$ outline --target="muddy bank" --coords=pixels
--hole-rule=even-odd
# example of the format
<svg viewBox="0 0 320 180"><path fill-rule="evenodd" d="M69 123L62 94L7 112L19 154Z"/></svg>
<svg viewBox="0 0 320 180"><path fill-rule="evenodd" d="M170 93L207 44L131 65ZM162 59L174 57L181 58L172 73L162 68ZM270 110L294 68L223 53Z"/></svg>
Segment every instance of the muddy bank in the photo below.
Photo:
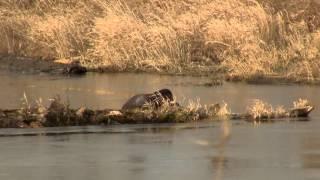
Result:
<svg viewBox="0 0 320 180"><path fill-rule="evenodd" d="M0 109L0 128L31 128L48 127L71 126L101 125L122 124L140 124L163 123L183 123L196 121L209 120L229 119L232 120L243 120L253 122L260 122L277 121L289 118L293 120L300 117L307 118L314 107L306 103L292 108L277 110L279 109L273 110L273 108L268 109L267 105L264 103L255 104L248 112L240 113L236 114L229 111L226 104L199 105L195 106L177 107L167 107L157 110L149 109L130 111L122 111L110 109L95 110L84 107L76 109L70 108L68 104L64 103L58 97L53 99L49 107L44 107L41 102L37 102L30 104L25 101L20 109Z"/></svg>
<svg viewBox="0 0 320 180"><path fill-rule="evenodd" d="M244 78L243 77L227 75L224 71L220 70L216 67L212 66L205 67L194 66L196 67L187 67L181 71L177 72L169 71L163 71L156 72L147 70L143 71L132 68L133 69L120 70L115 67L103 66L95 68L86 68L81 65L78 67L85 68L85 71L82 75L86 72L108 73L131 72L151 73L156 74L168 75L191 76L203 76L208 77L208 81L205 82L178 84L184 86L215 86L222 85L223 81L236 82L242 82L250 84L299 84L316 85L320 85L320 79L312 78L301 78L297 79L293 77L290 77L278 75L264 75L258 74L254 75ZM63 75L78 74L73 71L70 71L70 67L72 67L72 62L77 62L79 59L65 60L51 60L39 59L24 57L0 56L0 71L5 71L21 73L26 74L40 74L44 73L54 75Z"/></svg>
<svg viewBox="0 0 320 180"><path fill-rule="evenodd" d="M250 76L245 78L237 76L228 75L223 71L214 66L202 67L197 66L191 67L187 67L181 71L173 71L155 72L152 70L148 71L148 70L143 71L132 68L133 69L119 70L118 68L110 66L101 66L96 68L86 68L86 71L90 72L107 73L131 72L144 73L152 73L165 75L194 76L205 76L209 78L209 80L205 82L196 83L178 84L185 86L213 86L222 85L223 81L236 82L244 82L250 84L301 84L316 85L320 85L320 79L302 78L298 79L290 77L275 75L268 76L259 74ZM77 62L79 59L65 60L57 60L39 59L26 57L4 56L0 56L0 71L5 71L21 73L26 74L40 74L44 73L54 75L62 75L77 74L75 73L69 72L69 68L72 66L72 62Z"/></svg>
<svg viewBox="0 0 320 180"><path fill-rule="evenodd" d="M86 73L88 69L81 65L78 59L70 60L63 60L57 61L45 59L40 59L25 57L2 56L0 56L0 71L15 72L25 74L40 74L44 73L54 75L82 75Z"/></svg>
<svg viewBox="0 0 320 180"><path fill-rule="evenodd" d="M79 58L64 59L58 60L27 57L21 57L4 55L0 56L0 70L3 71L17 72L20 73L33 74L46 73L54 75L65 74L69 74L65 72L68 67L74 62L79 62L82 60ZM207 66L189 65L178 71L156 71L153 69L149 69L147 68L143 70L135 68L135 67L123 69L119 69L119 67L113 66L109 66L87 67L80 65L86 68L89 72L108 73L133 72L140 73L151 73L167 75L177 75L200 76L209 76L213 74L219 75L217 79L222 80L224 76L222 72L219 72L218 68L214 66Z"/></svg>
<svg viewBox="0 0 320 180"><path fill-rule="evenodd" d="M19 72L17 73L34 74L46 73L53 74L61 74L63 73L63 69L67 67L67 64L57 63L56 63L52 60L45 60L32 58L24 57L3 56L0 56L0 70L2 71Z"/></svg>

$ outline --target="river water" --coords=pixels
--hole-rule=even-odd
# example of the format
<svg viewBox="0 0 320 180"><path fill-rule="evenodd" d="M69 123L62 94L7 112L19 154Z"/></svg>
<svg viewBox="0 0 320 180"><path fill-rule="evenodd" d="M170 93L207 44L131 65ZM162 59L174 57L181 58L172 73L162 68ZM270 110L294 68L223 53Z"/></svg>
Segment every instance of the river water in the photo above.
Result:
<svg viewBox="0 0 320 180"><path fill-rule="evenodd" d="M208 82L206 78L136 74L91 74L81 77L62 77L42 75L27 75L3 73L0 76L0 108L19 108L24 92L30 101L41 97L47 105L47 99L59 94L63 100L69 101L72 107L86 106L92 108L120 108L126 99L137 93L152 92L160 88L170 88L177 97L178 101L185 105L189 99L200 99L200 103L207 104L225 101L233 112L243 112L252 99L261 99L273 105L283 105L290 108L293 101L300 97L309 99L317 108L311 115L308 121L285 121L274 123L255 124L239 121L202 122L185 124L137 125L130 125L100 126L29 129L0 129L0 179L60 180L113 179L169 179L198 180L217 179L241 179L245 180L268 179L292 179L296 180L307 179L313 180L320 179L320 114L317 107L320 107L319 86L278 85L248 85L240 83L226 83L222 86L212 87L198 86L203 82Z"/></svg>

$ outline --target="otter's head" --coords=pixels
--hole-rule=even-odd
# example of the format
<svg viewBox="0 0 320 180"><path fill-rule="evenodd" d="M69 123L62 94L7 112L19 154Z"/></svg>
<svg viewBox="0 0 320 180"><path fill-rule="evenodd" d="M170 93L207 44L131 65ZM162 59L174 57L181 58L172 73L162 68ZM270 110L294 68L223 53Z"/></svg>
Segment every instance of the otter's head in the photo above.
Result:
<svg viewBox="0 0 320 180"><path fill-rule="evenodd" d="M160 90L159 91L159 92L167 101L172 102L174 101L173 95L171 91L168 89L162 89Z"/></svg>

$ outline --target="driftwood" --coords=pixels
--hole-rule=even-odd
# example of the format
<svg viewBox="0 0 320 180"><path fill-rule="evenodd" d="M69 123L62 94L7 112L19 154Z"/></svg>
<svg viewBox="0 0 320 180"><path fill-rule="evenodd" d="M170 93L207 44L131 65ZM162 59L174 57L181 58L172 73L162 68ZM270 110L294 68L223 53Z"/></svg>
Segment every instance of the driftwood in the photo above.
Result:
<svg viewBox="0 0 320 180"><path fill-rule="evenodd" d="M273 112L271 112L267 114L262 114L261 116L257 117L253 117L250 113L236 114L235 113L231 114L230 115L230 119L237 120L257 121L263 122L264 121L271 121L285 119L289 119L287 118L293 119L298 118L298 120L306 120L305 117L306 119L313 110L314 110L314 106L312 106L308 105L304 107L292 108L280 114ZM300 119L303 118L305 119Z"/></svg>
<svg viewBox="0 0 320 180"><path fill-rule="evenodd" d="M289 111L289 116L292 117L308 117L308 116L311 112L312 111L314 110L314 107L309 105L305 107L293 108Z"/></svg>

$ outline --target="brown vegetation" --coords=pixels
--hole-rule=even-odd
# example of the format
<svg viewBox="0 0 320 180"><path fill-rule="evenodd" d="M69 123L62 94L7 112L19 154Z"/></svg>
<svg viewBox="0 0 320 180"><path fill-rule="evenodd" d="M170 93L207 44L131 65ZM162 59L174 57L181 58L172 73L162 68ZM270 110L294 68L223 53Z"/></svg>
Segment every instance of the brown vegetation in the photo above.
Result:
<svg viewBox="0 0 320 180"><path fill-rule="evenodd" d="M45 127L68 126L104 125L117 124L174 123L184 123L207 120L243 120L251 122L261 122L279 120L288 118L293 119L303 117L305 118L299 120L309 120L306 118L314 108L307 100L300 99L294 102L294 107L290 109L285 109L282 107L277 108L274 110L272 106L260 100L253 101L252 105L248 107L248 111L246 113L236 114L231 113L231 110L228 108L226 103L206 105L202 105L197 101L189 101L185 107L181 106L164 106L159 109L148 108L138 109L127 111L107 109L99 110L94 110L83 107L76 109L70 108L69 104L62 101L59 96L52 99L50 105L47 107L43 106L41 98L34 102L29 102L26 95L22 99L22 105L20 109L12 109L8 110L4 109L0 109L0 128L32 128Z"/></svg>
<svg viewBox="0 0 320 180"><path fill-rule="evenodd" d="M293 80L312 81L319 78L320 54L320 4L312 0L201 0L197 1L183 0L139 0L133 1L103 0L1 0L0 5L0 54L5 55L24 56L36 58L53 60L60 59L80 59L83 65L90 67L118 71L149 71L156 72L187 73L192 72L197 74L224 73L231 80L237 80L278 76Z"/></svg>
<svg viewBox="0 0 320 180"><path fill-rule="evenodd" d="M256 99L252 101L251 105L247 107L247 112L244 117L249 118L255 120L271 120L277 118L298 117L307 117L311 111L313 111L314 107L310 104L308 100L304 99L297 99L299 100L293 102L293 107L289 109L285 109L283 106L279 106L275 108L271 105L261 100L257 99Z"/></svg>
<svg viewBox="0 0 320 180"><path fill-rule="evenodd" d="M128 111L123 111L108 109L98 110L94 110L83 107L76 109L70 108L69 104L62 101L59 96L52 99L50 105L47 107L43 107L41 98L34 102L29 102L26 95L22 99L22 105L20 109L12 109L10 110L0 109L0 128L31 128L44 127L67 126L99 125L104 124L104 125L117 124L133 124L156 123L182 123L217 118L224 116L228 116L230 113L227 109L226 103L221 106L217 104L206 106L202 106L198 101L196 102L190 101L186 107L170 106L165 106L160 109L139 109Z"/></svg>

